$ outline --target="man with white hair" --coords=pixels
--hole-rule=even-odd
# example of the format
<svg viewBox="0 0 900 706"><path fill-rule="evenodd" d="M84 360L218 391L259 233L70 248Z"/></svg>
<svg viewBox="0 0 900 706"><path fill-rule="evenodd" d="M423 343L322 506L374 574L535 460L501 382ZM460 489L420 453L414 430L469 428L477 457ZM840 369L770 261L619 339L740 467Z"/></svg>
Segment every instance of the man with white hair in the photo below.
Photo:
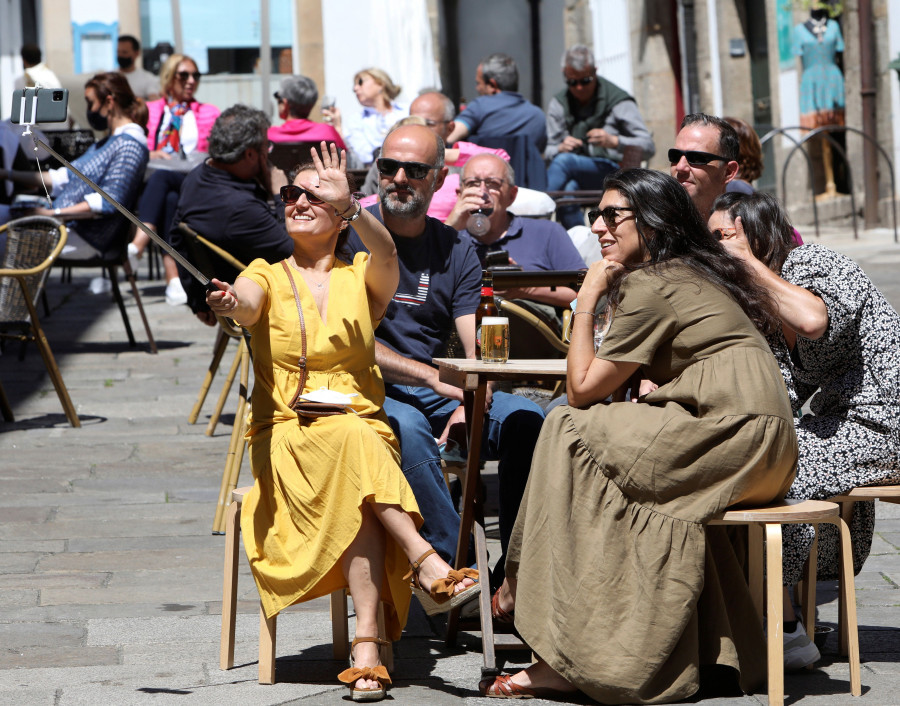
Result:
<svg viewBox="0 0 900 706"><path fill-rule="evenodd" d="M575 45L563 54L562 71L567 86L550 100L547 111L547 146L544 152L545 159L551 160L547 170L548 191L600 190L607 175L619 169L626 148L633 147L641 149L642 159L649 159L656 152L653 138L643 121L633 97L611 82L597 74L593 53L586 45ZM566 228L584 224L581 210L577 207L559 208L559 219Z"/></svg>

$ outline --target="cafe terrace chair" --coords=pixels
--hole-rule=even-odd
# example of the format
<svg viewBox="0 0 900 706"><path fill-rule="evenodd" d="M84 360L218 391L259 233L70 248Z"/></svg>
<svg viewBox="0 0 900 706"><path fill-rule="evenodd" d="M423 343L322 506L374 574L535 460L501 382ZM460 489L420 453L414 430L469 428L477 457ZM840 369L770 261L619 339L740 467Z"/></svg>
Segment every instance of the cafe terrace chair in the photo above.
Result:
<svg viewBox="0 0 900 706"><path fill-rule="evenodd" d="M234 666L238 565L240 554L240 515L243 498L252 487L242 487L232 491L232 500L226 516L224 573L220 646L220 670L229 670ZM258 663L258 680L260 684L275 684L276 617L267 618L261 604L260 611L259 652ZM349 637L347 605L347 592L343 589L330 594L333 654L335 660L346 660L349 656ZM389 644L381 647L381 661L389 671L393 671L393 661L392 648ZM383 603L378 610L378 630L380 635L385 634Z"/></svg>
<svg viewBox="0 0 900 706"><path fill-rule="evenodd" d="M135 276L127 257L127 244L132 240L135 229L131 222L118 214L104 217L119 219L114 248L97 256L83 257L68 257L61 254L56 264L66 269L65 279L71 280L71 268L101 268L111 283L112 293L122 317L130 347L136 347L136 342L119 285L118 269L122 268L128 282L145 330L151 354L159 353L145 312Z"/></svg>
<svg viewBox="0 0 900 706"><path fill-rule="evenodd" d="M212 382L228 344L229 340L237 340L239 345L221 392L215 410L210 418L205 434L211 437L214 433L232 385L239 369L244 370L249 363L249 348L244 338L244 331L229 318L216 316L219 329L213 352L213 356L204 379L196 402L189 416L189 424L196 423ZM179 222L175 227L181 234L190 259L206 276L219 276L222 263L239 272L246 269L246 265L217 245L205 238L183 222ZM249 382L248 372L246 378L242 373L241 384L245 389ZM241 398L246 399L246 392Z"/></svg>
<svg viewBox="0 0 900 706"><path fill-rule="evenodd" d="M307 162L310 158L311 149L320 147L320 142L311 141L313 142L272 142L272 150L269 154L269 159L272 164L283 172L286 178L290 179L289 172L300 163Z"/></svg>
<svg viewBox="0 0 900 706"><path fill-rule="evenodd" d="M836 502L787 499L781 502L762 507L738 508L725 511L709 521L708 525L747 526L749 530L748 558L749 570L748 580L753 602L759 618L764 619L763 596L766 595L765 622L767 637L768 679L768 703L772 706L781 706L784 702L782 551L782 525L831 523L837 525L841 539L841 553L840 582L841 600L845 603L849 640L849 664L851 693L855 696L861 695L860 669L854 581L849 529ZM812 550L807 567L806 581L815 586L816 566L816 553Z"/></svg>
<svg viewBox="0 0 900 706"><path fill-rule="evenodd" d="M23 342L22 355L26 342L33 341L37 347L70 424L75 428L81 425L39 320L36 305L41 295L51 267L66 244L66 227L51 217L32 216L11 221L0 228L0 232L7 231L6 247L0 269L0 338L12 338ZM0 410L7 421L15 421L5 393L0 387Z"/></svg>

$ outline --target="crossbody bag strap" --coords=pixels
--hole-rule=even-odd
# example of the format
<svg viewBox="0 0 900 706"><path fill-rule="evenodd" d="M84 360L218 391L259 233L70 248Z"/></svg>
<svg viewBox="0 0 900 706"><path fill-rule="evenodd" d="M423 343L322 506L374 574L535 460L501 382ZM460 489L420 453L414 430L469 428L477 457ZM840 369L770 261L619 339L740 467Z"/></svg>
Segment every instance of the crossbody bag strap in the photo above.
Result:
<svg viewBox="0 0 900 706"><path fill-rule="evenodd" d="M289 406L293 409L304 388L307 375L307 360L306 355L307 349L305 323L299 296L294 279L286 259L281 262L285 271L293 293L298 313L301 333L301 355L298 361L300 369L300 381L296 392L289 404Z"/></svg>

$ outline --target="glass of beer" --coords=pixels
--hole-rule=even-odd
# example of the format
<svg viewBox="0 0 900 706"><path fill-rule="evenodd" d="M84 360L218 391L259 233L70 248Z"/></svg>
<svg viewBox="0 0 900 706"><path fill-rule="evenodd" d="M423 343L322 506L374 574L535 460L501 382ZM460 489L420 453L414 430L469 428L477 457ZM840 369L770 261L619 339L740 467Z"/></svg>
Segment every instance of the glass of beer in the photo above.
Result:
<svg viewBox="0 0 900 706"><path fill-rule="evenodd" d="M481 358L484 362L495 363L506 363L509 356L509 321L507 317L483 317L481 323L482 327L481 338Z"/></svg>

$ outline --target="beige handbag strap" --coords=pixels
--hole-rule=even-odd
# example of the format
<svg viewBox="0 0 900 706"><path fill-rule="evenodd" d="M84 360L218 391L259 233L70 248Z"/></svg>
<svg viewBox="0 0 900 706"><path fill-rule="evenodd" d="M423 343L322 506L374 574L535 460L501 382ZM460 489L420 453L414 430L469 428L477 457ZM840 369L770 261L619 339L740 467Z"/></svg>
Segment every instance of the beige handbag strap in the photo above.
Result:
<svg viewBox="0 0 900 706"><path fill-rule="evenodd" d="M299 384L296 392L290 402L289 406L293 409L304 388L307 375L307 361L306 354L307 350L305 324L301 303L294 279L286 259L281 262L285 271L293 293L299 317L301 333L301 355L298 362L301 371Z"/></svg>

